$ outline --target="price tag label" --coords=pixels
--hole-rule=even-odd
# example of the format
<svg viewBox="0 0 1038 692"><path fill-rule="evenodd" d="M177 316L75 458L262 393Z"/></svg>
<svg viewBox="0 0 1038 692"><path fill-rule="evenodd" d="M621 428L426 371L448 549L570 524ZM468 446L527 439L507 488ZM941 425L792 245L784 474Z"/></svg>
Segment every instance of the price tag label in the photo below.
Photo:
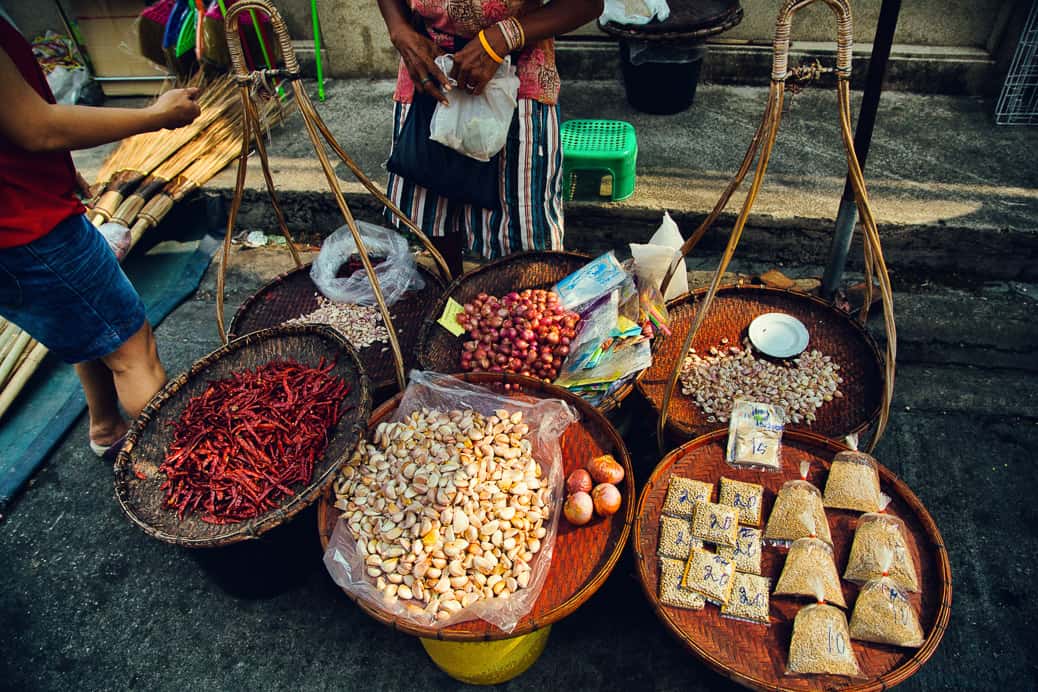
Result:
<svg viewBox="0 0 1038 692"><path fill-rule="evenodd" d="M465 328L457 322L457 315L464 312L464 307L452 298L449 298L442 314L438 320L438 323L455 336L460 336L466 332Z"/></svg>

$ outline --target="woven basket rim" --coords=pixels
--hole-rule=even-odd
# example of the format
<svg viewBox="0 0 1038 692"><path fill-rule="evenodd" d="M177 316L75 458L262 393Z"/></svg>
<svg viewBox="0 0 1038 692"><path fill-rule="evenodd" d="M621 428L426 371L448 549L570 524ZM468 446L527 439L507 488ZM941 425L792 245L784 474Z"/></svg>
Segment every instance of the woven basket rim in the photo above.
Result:
<svg viewBox="0 0 1038 692"><path fill-rule="evenodd" d="M427 346L432 331L436 328L437 322L445 307L448 299L466 282L476 276L495 269L505 264L511 264L527 260L559 258L564 257L588 262L594 258L587 253L572 251L537 250L517 252L481 265L455 278L444 290L440 298L433 306L420 327L416 348L419 363L423 369L435 371L434 365L430 361L427 354ZM635 389L635 382L632 380L604 399L596 409L603 413L609 413L618 408L626 397Z"/></svg>
<svg viewBox="0 0 1038 692"><path fill-rule="evenodd" d="M229 342L195 361L188 371L169 381L149 402L127 432L123 446L116 459L113 470L116 499L127 518L150 536L164 542L187 547L217 547L244 540L256 538L293 517L319 498L325 487L329 486L339 468L352 454L365 430L372 403L369 380L353 346L334 329L323 325L284 325L250 333ZM352 415L353 421L340 434L352 435L353 441L344 453L306 486L278 507L246 521L228 525L219 535L202 538L195 538L169 533L156 527L139 515L128 497L124 482L131 469L131 452L148 425L159 425L162 407L189 382L203 375L210 366L229 354L248 348L254 343L287 335L307 335L332 341L350 361L356 373L359 398L357 406L345 415Z"/></svg>
<svg viewBox="0 0 1038 692"><path fill-rule="evenodd" d="M587 416L595 418L615 446L614 457L624 467L625 479L622 488L623 525L615 545L598 570L585 584L562 603L527 625L520 624L510 633L497 632L481 633L449 628L437 629L400 621L378 608L342 591L365 612L381 623L401 632L420 637L459 642L490 641L519 637L550 625L571 614L587 601L605 582L621 558L630 536L635 517L636 497L632 462L625 443L617 430L601 412L579 397L560 387L536 379L509 373L454 373L453 377L472 384L510 383L523 385L523 393L535 397L534 388L541 388L542 398L559 398L576 407L582 418L573 424L580 425ZM334 506L334 494L330 482L322 492L318 505L318 529L322 550L326 550L331 536L323 531L332 512L337 518L340 513ZM369 431L398 406L403 394L399 393L374 410L369 421ZM451 626L462 629L470 620ZM564 520L560 512L558 521Z"/></svg>
<svg viewBox="0 0 1038 692"><path fill-rule="evenodd" d="M784 289L740 282L719 286L716 296L754 292L810 302L832 314L837 316L855 331L866 345L876 364L879 372L884 378L883 359L878 344L866 328L849 314L837 308L831 303L819 297L797 289ZM696 437L696 431L685 424L675 420L673 416L668 416L666 427L668 433L683 441L688 441ZM883 406L880 400L863 421L841 435L859 434L870 428L879 418ZM653 410L657 417L660 415L660 405L647 392L643 381L648 369L638 374L634 381L634 385ZM708 291L708 287L703 287L667 302L668 311L684 303L695 303ZM718 429L728 427L724 424L717 424ZM674 396L681 396L676 388ZM654 346L652 355L656 355Z"/></svg>
<svg viewBox="0 0 1038 692"><path fill-rule="evenodd" d="M881 481L895 488L899 497L911 507L926 531L926 538L936 554L942 592L936 619L923 644L912 657L898 667L881 676L864 681L854 680L844 689L850 692L880 692L903 682L917 672L932 656L941 642L950 620L952 597L952 581L950 561L941 533L928 510L906 483L884 465L876 462ZM657 595L650 589L645 558L636 539L642 533L642 521L649 521L645 514L645 504L650 492L674 463L692 450L724 439L728 434L726 430L717 430L698 437L683 444L666 454L653 470L642 488L633 527L632 551L634 552L639 582L656 615L670 632L682 645L716 672L744 686L759 690L787 689L734 671L705 651L683 633L661 608ZM788 430L783 433L784 437L811 445L826 448L833 452L850 451L849 447L833 439L807 431Z"/></svg>

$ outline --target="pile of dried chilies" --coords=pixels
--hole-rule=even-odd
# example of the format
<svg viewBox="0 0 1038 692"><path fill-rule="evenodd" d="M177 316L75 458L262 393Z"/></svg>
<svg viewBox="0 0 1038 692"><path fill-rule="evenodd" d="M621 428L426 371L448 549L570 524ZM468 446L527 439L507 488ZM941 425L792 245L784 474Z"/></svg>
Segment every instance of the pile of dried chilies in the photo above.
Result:
<svg viewBox="0 0 1038 692"><path fill-rule="evenodd" d="M179 420L173 423L175 436L160 470L165 473L166 506L177 511L180 518L200 509L204 521L216 524L237 523L277 507L283 498L294 495L291 485L310 482L315 464L325 452L330 430L348 409L341 406L352 385L330 373L335 363L325 364L323 358L316 368L289 361L276 361L211 383L203 393L190 400Z"/></svg>

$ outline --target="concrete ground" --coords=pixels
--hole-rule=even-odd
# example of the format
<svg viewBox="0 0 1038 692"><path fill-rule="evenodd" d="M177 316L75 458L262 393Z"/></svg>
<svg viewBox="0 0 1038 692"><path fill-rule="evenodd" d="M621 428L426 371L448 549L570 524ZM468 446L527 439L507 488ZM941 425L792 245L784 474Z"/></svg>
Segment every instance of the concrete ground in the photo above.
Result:
<svg viewBox="0 0 1038 692"><path fill-rule="evenodd" d="M985 126L990 104L899 95L886 101L870 165L878 211L895 228L886 251L895 269L899 356L895 406L877 457L908 483L932 512L950 554L954 584L952 620L941 646L923 670L903 685L906 690L1031 689L1038 687L1037 614L1030 589L1035 579L1038 516L1033 499L1038 475L1031 451L1038 446L1037 280L1033 279L1037 132ZM86 420L80 420L0 521L0 624L0 689L458 689L459 685L433 667L416 641L373 622L340 592L322 568L312 510L255 544L213 551L185 551L151 540L126 520L113 499L111 475L86 449ZM544 656L506 689L730 689L732 684L710 672L670 637L644 600L629 552L597 595L573 615L555 626ZM586 250L649 235L659 208L672 198L686 219L695 219L711 202L700 184L715 191L736 164L761 103L759 89L705 89L694 110L673 120L641 116L643 175L687 181L685 195L643 179L631 212L601 205L572 205L568 210ZM834 146L809 129L773 168L791 184L805 178L809 192L801 213L753 219L756 236L731 270L751 274L779 264L792 277L817 276L824 248L826 218L833 216L841 182ZM376 171L386 132L384 84L338 84L323 112L348 146L365 151L364 168ZM171 314L158 330L161 355L171 373L179 373L218 344L214 313L215 264L194 297ZM290 133L274 136L282 162L278 180L316 236L334 223L312 177L313 162ZM291 264L282 249L236 250L228 273L228 314L256 288ZM617 93L594 84L568 87L570 116L606 112ZM628 434L640 484L657 461L652 438ZM717 257L715 239L689 262L691 281L701 285ZM793 110L809 116L832 102L808 93L796 97ZM624 415L638 421L648 414L634 395L624 406ZM926 108L927 123L901 133L890 122L917 122ZM712 135L698 140L691 125L713 122ZM245 225L269 228L269 221L254 209ZM900 199L907 221L881 208ZM650 135L656 125L670 133L667 142ZM964 259L950 265L956 244ZM599 239L590 232L601 218Z"/></svg>

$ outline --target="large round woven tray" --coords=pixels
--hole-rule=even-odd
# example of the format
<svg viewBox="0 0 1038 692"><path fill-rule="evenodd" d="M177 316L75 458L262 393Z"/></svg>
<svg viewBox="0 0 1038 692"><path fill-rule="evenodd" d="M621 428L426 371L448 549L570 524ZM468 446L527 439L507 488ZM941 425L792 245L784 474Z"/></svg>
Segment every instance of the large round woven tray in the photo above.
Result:
<svg viewBox="0 0 1038 692"><path fill-rule="evenodd" d="M609 452L624 467L625 478L619 489L622 496L621 511L607 519L598 517L583 527L573 527L560 515L550 569L538 599L529 613L520 620L512 632L507 633L482 620L474 620L439 629L424 627L401 621L375 604L357 600L362 609L377 620L396 629L416 636L454 641L488 641L521 636L552 624L572 613L601 587L620 558L626 542L634 515L635 497L631 461L622 439L603 415L580 398L565 390L532 378L508 374L469 373L456 376L464 381L493 389L506 396L517 396L504 390L504 383L521 384L522 395L565 400L578 411L580 420L570 425L560 440L565 475L585 465L592 458ZM327 487L318 506L318 526L322 546L326 548L341 512L334 507L333 487ZM377 408L370 418L369 431L392 414L401 399L399 395Z"/></svg>
<svg viewBox="0 0 1038 692"><path fill-rule="evenodd" d="M757 286L729 286L720 288L692 345L700 355L714 346L721 347L721 339L726 337L731 345L741 344L753 319L768 312L783 312L795 317L805 324L810 335L809 350L817 349L840 365L839 374L844 380L839 389L845 396L826 403L816 411L817 419L811 426L787 424L786 429L798 427L829 438L840 439L850 433L863 431L877 419L882 401L883 375L882 361L876 343L863 327L849 315L819 298L800 292ZM673 335L652 340L653 364L638 377L635 385L659 415L666 385L694 319L697 306L706 289L701 289L668 303ZM710 422L691 397L682 394L679 383L672 398L667 423L668 433L683 441L723 427L724 423Z"/></svg>
<svg viewBox="0 0 1038 692"><path fill-rule="evenodd" d="M644 488L639 501L633 539L639 577L653 609L668 628L689 649L714 670L747 687L762 690L817 690L846 689L862 692L884 690L908 679L933 655L944 634L950 618L952 592L950 562L940 534L929 513L904 482L880 464L881 489L893 499L888 511L906 522L910 550L918 568L922 593L909 595L927 638L923 646L917 650L853 641L852 646L865 677L860 681L834 676L793 677L784 675L795 614L807 602L784 597L771 597L771 627L722 618L717 607L708 605L703 611L691 611L661 605L658 599L659 563L657 553L659 519L670 479L673 475L717 483L722 476L766 486L762 517L770 516L776 493L785 481L800 477L797 470L801 461L811 461L810 481L823 490L831 457L847 448L823 437L801 431L785 431L782 442L783 473L737 470L724 462L727 431L717 431L687 443L666 456L655 469ZM845 568L859 512L827 509L837 569L841 576ZM775 584L784 563L786 550L764 547L761 573ZM841 579L849 616L859 588Z"/></svg>
<svg viewBox="0 0 1038 692"><path fill-rule="evenodd" d="M276 277L251 296L239 307L230 325L230 338L282 324L286 321L312 312L317 306L317 288L310 277L310 263ZM418 270L425 283L424 289L409 292L389 308L397 333L406 371L416 366L415 353L419 326L433 304L441 295L445 283L434 273L420 266ZM384 390L397 388L392 351L388 342L378 342L357 351L376 395Z"/></svg>
<svg viewBox="0 0 1038 692"><path fill-rule="evenodd" d="M363 432L371 407L369 383L354 349L332 328L316 325L279 327L251 333L233 341L196 362L189 371L170 381L147 405L128 432L125 444L115 463L115 493L120 505L129 518L149 535L163 541L187 547L216 547L259 536L297 514L316 499L342 463L351 456ZM336 363L332 373L353 386L342 406L348 407L330 434L327 449L316 465L309 485L293 487L294 495L284 500L280 507L247 521L228 525L215 525L203 521L197 513L178 519L176 512L165 508L165 491L160 487L167 477L157 469L164 459L173 434L171 423L179 418L190 399L201 394L211 382L244 370L286 358L315 367L322 358Z"/></svg>
<svg viewBox="0 0 1038 692"><path fill-rule="evenodd" d="M453 281L433 307L421 328L418 340L418 359L424 369L445 373L460 373L460 356L464 339L452 335L437 323L450 297L461 304L471 301L481 292L501 296L511 291L521 291L527 289L549 289L560 280L587 264L590 259L587 255L573 252L534 251L518 253L490 262L466 273ZM632 383L628 383L601 402L597 409L606 412L613 411L634 388Z"/></svg>

